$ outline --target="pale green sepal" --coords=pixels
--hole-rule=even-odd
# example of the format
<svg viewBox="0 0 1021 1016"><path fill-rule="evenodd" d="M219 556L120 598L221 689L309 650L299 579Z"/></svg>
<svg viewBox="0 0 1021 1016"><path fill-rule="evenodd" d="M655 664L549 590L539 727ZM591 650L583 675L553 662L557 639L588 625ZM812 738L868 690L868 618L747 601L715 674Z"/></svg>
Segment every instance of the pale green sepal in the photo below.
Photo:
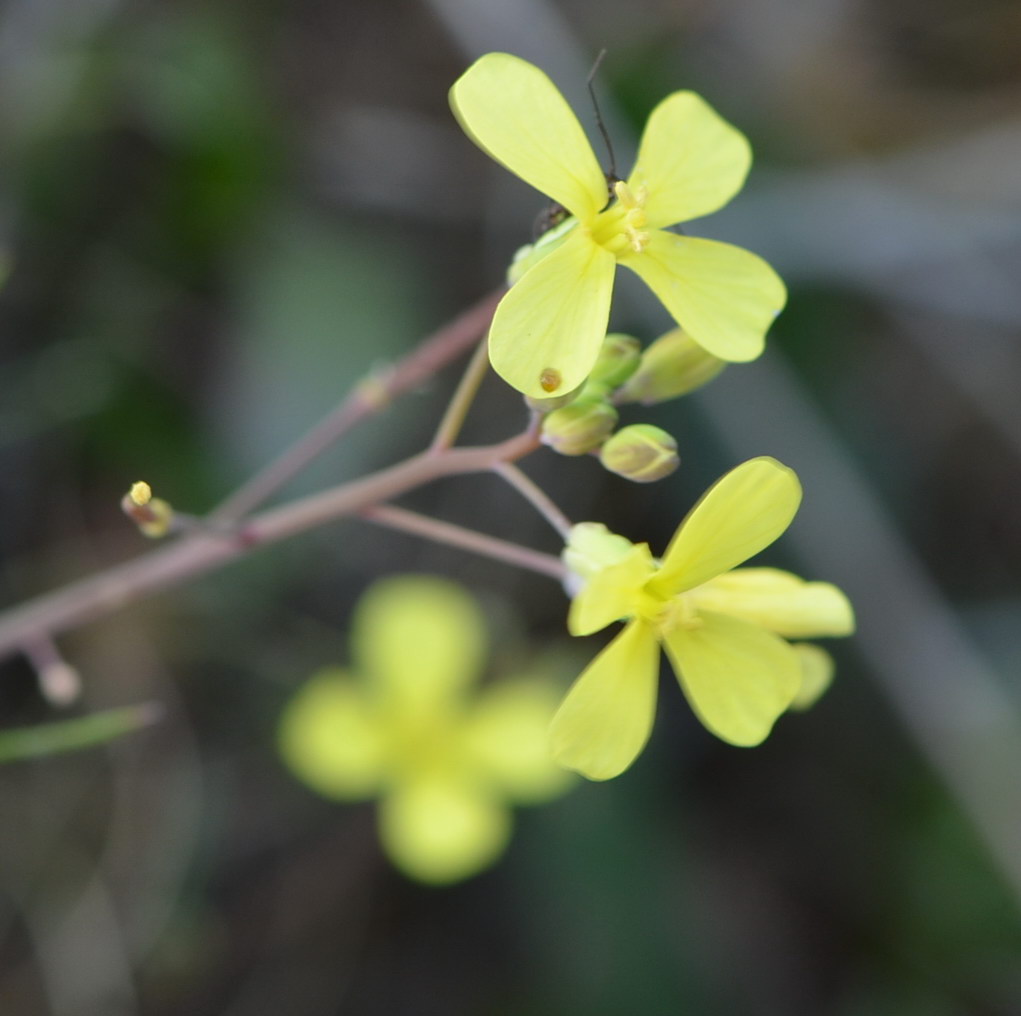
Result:
<svg viewBox="0 0 1021 1016"><path fill-rule="evenodd" d="M643 483L655 482L672 474L680 464L676 440L663 429L651 424L631 424L619 430L608 439L600 450L600 462L605 469L632 482Z"/></svg>
<svg viewBox="0 0 1021 1016"><path fill-rule="evenodd" d="M726 362L712 355L695 342L681 328L675 328L657 339L643 351L638 368L630 378L616 393L617 403L638 402L644 405L651 405L687 394L708 383L722 371Z"/></svg>
<svg viewBox="0 0 1021 1016"><path fill-rule="evenodd" d="M623 385L637 370L642 359L641 344L637 338L621 333L610 333L604 339L596 362L586 385L586 392L608 394Z"/></svg>
<svg viewBox="0 0 1021 1016"><path fill-rule="evenodd" d="M516 283L526 272L561 245L577 224L577 219L571 217L545 233L533 243L522 246L515 253L507 272L507 284L510 286Z"/></svg>
<svg viewBox="0 0 1021 1016"><path fill-rule="evenodd" d="M596 632L614 621L633 616L637 611L641 589L654 573L654 563L647 544L642 543L634 546L626 557L592 576L574 598L568 615L568 631L575 636L583 636Z"/></svg>
<svg viewBox="0 0 1021 1016"><path fill-rule="evenodd" d="M719 479L702 497L678 528L663 558L662 568L651 584L654 590L666 597L691 589L737 566L775 541L787 528L797 512L801 498L801 486L794 471L770 457L759 457L739 465Z"/></svg>
<svg viewBox="0 0 1021 1016"><path fill-rule="evenodd" d="M543 418L542 425L541 442L560 454L570 456L582 455L598 449L612 432L618 421L618 411L606 398L599 396L583 395L564 407L552 411Z"/></svg>
<svg viewBox="0 0 1021 1016"><path fill-rule="evenodd" d="M632 551L634 544L623 536L612 532L603 523L583 522L572 526L561 558L569 571L580 579L586 581L605 568L626 558Z"/></svg>
<svg viewBox="0 0 1021 1016"><path fill-rule="evenodd" d="M605 780L617 776L629 767L647 742L653 723L657 690L659 649L654 632L648 624L636 619L630 623L593 661L572 686L551 724L550 735L553 757L559 764L592 780Z"/></svg>
<svg viewBox="0 0 1021 1016"><path fill-rule="evenodd" d="M798 657L790 645L776 635L748 623L721 614L700 613L698 626L678 628L664 636L664 644L682 688L693 710L705 727L723 740L738 746L753 746L764 741L778 717L789 707L801 684L801 669Z"/></svg>

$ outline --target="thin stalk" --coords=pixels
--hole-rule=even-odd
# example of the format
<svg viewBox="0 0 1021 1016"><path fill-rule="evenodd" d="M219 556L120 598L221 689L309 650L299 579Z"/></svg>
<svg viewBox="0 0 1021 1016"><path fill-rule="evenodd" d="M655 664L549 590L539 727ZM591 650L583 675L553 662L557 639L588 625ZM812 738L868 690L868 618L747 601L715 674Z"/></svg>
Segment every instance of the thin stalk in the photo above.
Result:
<svg viewBox="0 0 1021 1016"><path fill-rule="evenodd" d="M456 547L540 573L559 580L564 578L564 566L558 558L505 540L390 505L377 505L361 511L360 517L372 522L440 543Z"/></svg>
<svg viewBox="0 0 1021 1016"><path fill-rule="evenodd" d="M450 447L454 444L476 395L488 369L488 342L484 338L478 345L447 408L434 436L430 449L434 453Z"/></svg>
<svg viewBox="0 0 1021 1016"><path fill-rule="evenodd" d="M42 694L53 706L62 707L72 704L79 696L81 689L81 679L77 670L64 660L56 644L50 636L44 633L33 639L27 640L23 646L24 654L36 672Z"/></svg>
<svg viewBox="0 0 1021 1016"><path fill-rule="evenodd" d="M566 542L573 524L544 491L521 470L508 461L502 461L492 465L492 470L500 476L531 503Z"/></svg>
<svg viewBox="0 0 1021 1016"><path fill-rule="evenodd" d="M0 616L0 658L24 649L26 645L80 625L245 556L260 548L357 512L445 476L490 471L496 463L522 458L538 447L538 437L530 430L496 445L452 449L436 454L425 452L368 476L266 511L223 533L207 528L185 534L167 546L85 578L13 608Z"/></svg>
<svg viewBox="0 0 1021 1016"><path fill-rule="evenodd" d="M398 396L413 388L468 349L487 330L496 306L506 290L500 287L427 338L408 355L385 372L372 375L360 382L340 404L308 432L240 487L209 514L207 521L217 523L236 521L263 503L317 457L364 419L383 409Z"/></svg>

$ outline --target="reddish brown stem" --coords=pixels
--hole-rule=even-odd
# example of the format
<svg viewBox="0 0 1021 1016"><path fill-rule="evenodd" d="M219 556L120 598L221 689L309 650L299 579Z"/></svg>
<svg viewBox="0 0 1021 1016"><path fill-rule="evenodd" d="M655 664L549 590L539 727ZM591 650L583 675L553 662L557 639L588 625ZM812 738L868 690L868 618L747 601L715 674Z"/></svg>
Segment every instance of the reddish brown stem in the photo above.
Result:
<svg viewBox="0 0 1021 1016"><path fill-rule="evenodd" d="M538 439L533 429L496 445L423 453L358 480L295 501L250 518L240 526L219 532L209 527L193 531L168 546L86 578L7 611L0 619L0 658L22 649L26 646L92 620L244 556L255 550L356 512L445 476L490 471L497 463L518 460L538 447Z"/></svg>
<svg viewBox="0 0 1021 1016"><path fill-rule="evenodd" d="M220 504L208 517L211 522L237 521L263 503L313 460L364 419L384 408L396 397L414 388L470 348L486 332L496 307L506 290L500 287L427 338L402 360L387 370L364 380L323 420Z"/></svg>

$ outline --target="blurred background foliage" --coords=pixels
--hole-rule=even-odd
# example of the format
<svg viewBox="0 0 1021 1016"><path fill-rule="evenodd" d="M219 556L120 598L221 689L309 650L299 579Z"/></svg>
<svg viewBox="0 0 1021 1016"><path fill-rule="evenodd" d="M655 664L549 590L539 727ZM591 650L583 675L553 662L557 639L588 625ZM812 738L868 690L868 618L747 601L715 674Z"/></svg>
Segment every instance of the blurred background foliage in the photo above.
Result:
<svg viewBox="0 0 1021 1016"><path fill-rule="evenodd" d="M743 752L717 742L692 720L677 693L664 694L652 747L626 776L519 815L511 852L496 870L449 890L427 890L398 877L379 856L370 808L332 806L294 783L273 753L281 704L311 671L342 660L349 607L376 576L410 569L462 581L489 607L500 671L539 649L563 651L563 595L546 579L345 521L78 630L60 641L85 678L74 716L156 700L163 721L105 747L0 768L0 1011L11 1016L640 1013L878 1016L1009 1015L1021 1011L1021 739L1019 731L1021 363L1021 6L1014 0L829 0L633 0L297 0L288 5L127 0L10 0L0 10L0 257L9 276L0 297L0 587L8 604L145 549L116 508L121 494L140 477L180 508L202 512L324 414L352 384L493 287L543 202L461 136L446 106L447 87L477 54L504 48L544 65L583 114L585 76L598 49L609 48L598 85L623 167L650 106L674 88L695 88L751 137L758 161L745 193L697 231L763 253L789 281L792 299L763 362L730 369L703 393L644 415L677 435L685 465L666 482L639 489L543 451L526 465L574 518L596 518L660 550L695 495L737 460L767 452L797 467L807 491L804 511L770 561L841 584L857 603L862 634L837 648L838 682L813 713L783 720L763 748ZM290 489L310 489L415 451L455 381L448 373L357 432ZM408 504L556 552L551 533L494 480L467 478L420 491ZM3 662L2 728L54 720L26 662ZM522 412L514 395L491 379L467 438L486 441L511 432ZM650 340L667 322L624 289L613 324Z"/></svg>

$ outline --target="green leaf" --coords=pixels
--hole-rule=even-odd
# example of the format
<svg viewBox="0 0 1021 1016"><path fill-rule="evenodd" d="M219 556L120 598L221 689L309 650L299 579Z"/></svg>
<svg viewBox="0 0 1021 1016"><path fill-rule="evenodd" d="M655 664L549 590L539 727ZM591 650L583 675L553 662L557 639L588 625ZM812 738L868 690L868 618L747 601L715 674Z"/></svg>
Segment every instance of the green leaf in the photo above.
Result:
<svg viewBox="0 0 1021 1016"><path fill-rule="evenodd" d="M0 731L0 763L13 762L52 755L102 745L123 735L150 725L160 719L161 709L157 703L150 702L134 706L113 709L77 718L30 727Z"/></svg>

